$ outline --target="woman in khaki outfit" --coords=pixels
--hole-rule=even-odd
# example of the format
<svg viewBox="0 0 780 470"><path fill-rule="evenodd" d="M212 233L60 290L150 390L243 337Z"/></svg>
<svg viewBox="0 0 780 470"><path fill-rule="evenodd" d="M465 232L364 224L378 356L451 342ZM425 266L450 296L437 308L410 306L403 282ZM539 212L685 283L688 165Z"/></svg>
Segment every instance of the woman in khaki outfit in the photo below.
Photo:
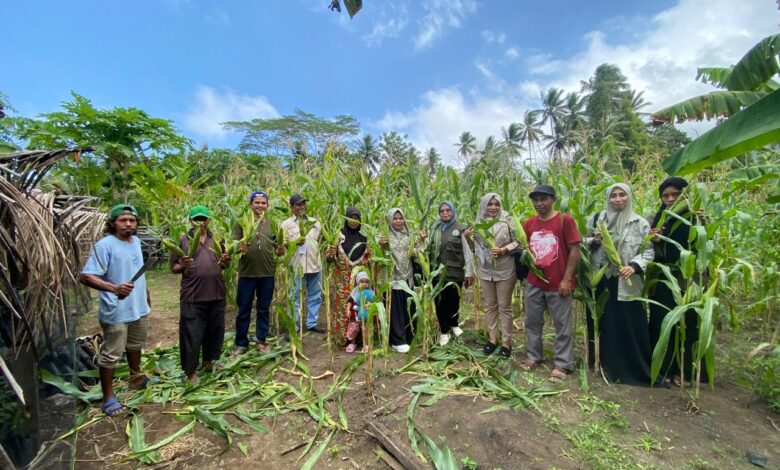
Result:
<svg viewBox="0 0 780 470"><path fill-rule="evenodd" d="M475 242L475 271L479 279L489 336L488 343L483 347L486 355L492 354L498 346L498 325L500 320L502 335L501 347L498 354L505 358L511 357L511 333L513 316L511 302L513 292L517 278L514 263L513 252L519 247L512 229L513 223L507 212L502 210L500 196L496 193L489 193L482 197L475 224L492 219L498 219L488 230L490 240L486 240L478 234L472 235Z"/></svg>

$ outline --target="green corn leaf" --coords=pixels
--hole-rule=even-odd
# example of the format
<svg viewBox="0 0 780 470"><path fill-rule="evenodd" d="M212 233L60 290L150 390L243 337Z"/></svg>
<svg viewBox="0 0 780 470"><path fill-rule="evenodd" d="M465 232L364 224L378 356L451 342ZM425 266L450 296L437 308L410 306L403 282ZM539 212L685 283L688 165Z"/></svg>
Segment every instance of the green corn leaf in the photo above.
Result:
<svg viewBox="0 0 780 470"><path fill-rule="evenodd" d="M411 447L416 456L423 462L427 463L425 456L420 449L418 443L416 435L416 430L413 419L414 409L416 406L420 396L419 392L411 400L407 408L407 437L409 438Z"/></svg>
<svg viewBox="0 0 780 470"><path fill-rule="evenodd" d="M72 383L64 381L61 377L55 376L45 369L40 369L39 372L41 380L45 383L56 387L62 391L79 399L88 403L100 399L102 396L102 392L99 386L96 386L92 388L87 392L82 391Z"/></svg>
<svg viewBox="0 0 780 470"><path fill-rule="evenodd" d="M696 255L689 250L680 250L680 266L682 273L685 278L691 278L696 270Z"/></svg>
<svg viewBox="0 0 780 470"><path fill-rule="evenodd" d="M124 458L129 459L134 459L146 453L155 451L169 444L174 441L182 435L191 430L196 425L196 420L194 419L180 429L158 442L152 445L131 453Z"/></svg>
<svg viewBox="0 0 780 470"><path fill-rule="evenodd" d="M144 423L140 415L133 413L126 426L126 433L128 437L130 449L137 453L145 449L145 452L138 454L138 460L143 463L149 465L160 462L162 459L157 452L146 450L147 446L144 440L145 436Z"/></svg>
<svg viewBox="0 0 780 470"><path fill-rule="evenodd" d="M437 470L457 470L461 468L460 464L450 449L446 445L441 450L431 438L424 433L420 432L421 435L428 448L431 459L434 465Z"/></svg>
<svg viewBox="0 0 780 470"><path fill-rule="evenodd" d="M237 443L237 446L239 449L244 455L247 459L249 457L248 454L248 447L246 444L242 443Z"/></svg>
<svg viewBox="0 0 780 470"><path fill-rule="evenodd" d="M662 323L658 341L656 344L652 354L651 373L651 382L655 383L659 375L661 367L663 363L668 345L670 336L673 332L673 329L688 309L699 307L700 302L693 302L695 303L679 305L666 314Z"/></svg>
<svg viewBox="0 0 780 470"><path fill-rule="evenodd" d="M311 470L317 462L322 454L325 450L329 444L336 431L334 428L331 432L326 439L324 439L315 452L307 460L301 468L301 470Z"/></svg>

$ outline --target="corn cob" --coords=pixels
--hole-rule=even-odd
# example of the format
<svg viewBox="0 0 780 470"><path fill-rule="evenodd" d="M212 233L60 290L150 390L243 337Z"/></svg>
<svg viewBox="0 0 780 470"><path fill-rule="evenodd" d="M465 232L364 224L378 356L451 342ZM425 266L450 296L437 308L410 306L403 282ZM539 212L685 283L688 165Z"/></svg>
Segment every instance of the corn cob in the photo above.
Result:
<svg viewBox="0 0 780 470"><path fill-rule="evenodd" d="M496 245L494 237L490 229L500 220L496 219L486 219L474 225L474 229L477 233L482 238L489 248L496 248Z"/></svg>
<svg viewBox="0 0 780 470"><path fill-rule="evenodd" d="M192 258L194 257L200 244L200 239L203 233L203 225L198 225L193 231L193 235L188 239L189 245L188 256Z"/></svg>
<svg viewBox="0 0 780 470"><path fill-rule="evenodd" d="M539 279L546 283L550 282L545 278L541 269L536 266L536 258L530 250L527 238L522 223L519 219L515 219L515 225L516 237L519 244L522 249L528 255L521 255L521 262L527 265L530 271Z"/></svg>
<svg viewBox="0 0 780 470"><path fill-rule="evenodd" d="M165 248L172 253L176 254L177 256L182 257L187 256L184 252L179 246L179 245L169 238L166 238L161 241Z"/></svg>
<svg viewBox="0 0 780 470"><path fill-rule="evenodd" d="M265 212L262 212L256 221L254 219L253 211L249 211L238 221L242 229L243 236L240 242L247 244L253 239L260 225L265 218Z"/></svg>
<svg viewBox="0 0 780 470"><path fill-rule="evenodd" d="M607 255L609 261L619 268L623 266L622 262L613 240L604 220L599 220L597 224L602 237L601 245Z"/></svg>
<svg viewBox="0 0 780 470"><path fill-rule="evenodd" d="M216 237L214 237L213 243L213 247L208 249L215 254L218 260L221 259L222 253L223 255L222 241Z"/></svg>

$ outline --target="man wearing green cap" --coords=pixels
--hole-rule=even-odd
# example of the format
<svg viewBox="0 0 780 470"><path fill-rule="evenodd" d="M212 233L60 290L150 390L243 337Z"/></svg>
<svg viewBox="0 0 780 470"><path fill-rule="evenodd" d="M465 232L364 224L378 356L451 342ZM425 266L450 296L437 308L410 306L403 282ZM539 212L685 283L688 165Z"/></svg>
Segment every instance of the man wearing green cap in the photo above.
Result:
<svg viewBox="0 0 780 470"><path fill-rule="evenodd" d="M193 237L198 226L203 227L194 256L179 256L172 252L170 260L171 271L176 274L182 274L180 297L180 356L182 367L189 381L196 384L199 380L196 371L202 349L204 371L210 372L221 355L225 328L226 285L221 272L229 263L231 257L221 249L215 250L215 242L212 232L208 230L210 215L209 209L203 206L195 206L189 212L188 216L193 228L179 239L180 246L185 253L190 253L189 239Z"/></svg>
<svg viewBox="0 0 780 470"><path fill-rule="evenodd" d="M99 291L99 302L98 317L103 331L104 343L95 361L100 369L100 378L103 397L101 408L109 417L126 413L129 409L116 399L113 389L114 369L124 353L126 353L130 371L129 387L135 389L146 387L149 380L140 370L141 351L145 344L148 326L148 317L151 301L144 274L134 282L130 281L144 264L140 241L136 234L138 222L138 213L132 205L120 204L111 208L107 227L109 234L96 243L80 275L80 282Z"/></svg>

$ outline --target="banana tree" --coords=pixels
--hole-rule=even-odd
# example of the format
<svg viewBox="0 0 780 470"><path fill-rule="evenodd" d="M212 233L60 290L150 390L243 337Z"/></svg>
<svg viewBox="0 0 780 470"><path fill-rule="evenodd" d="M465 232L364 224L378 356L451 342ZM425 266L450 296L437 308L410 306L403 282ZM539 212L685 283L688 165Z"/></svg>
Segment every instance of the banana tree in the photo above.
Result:
<svg viewBox="0 0 780 470"><path fill-rule="evenodd" d="M702 135L663 161L663 167L670 174L688 174L711 166L725 160L780 141L780 91L780 84L777 79L780 68L780 33L763 39L745 54L736 65L728 68L702 68L698 70L697 78L726 90L698 96L660 110L653 114L653 120L663 123L673 121L680 122L717 117L727 119L722 124Z"/></svg>

